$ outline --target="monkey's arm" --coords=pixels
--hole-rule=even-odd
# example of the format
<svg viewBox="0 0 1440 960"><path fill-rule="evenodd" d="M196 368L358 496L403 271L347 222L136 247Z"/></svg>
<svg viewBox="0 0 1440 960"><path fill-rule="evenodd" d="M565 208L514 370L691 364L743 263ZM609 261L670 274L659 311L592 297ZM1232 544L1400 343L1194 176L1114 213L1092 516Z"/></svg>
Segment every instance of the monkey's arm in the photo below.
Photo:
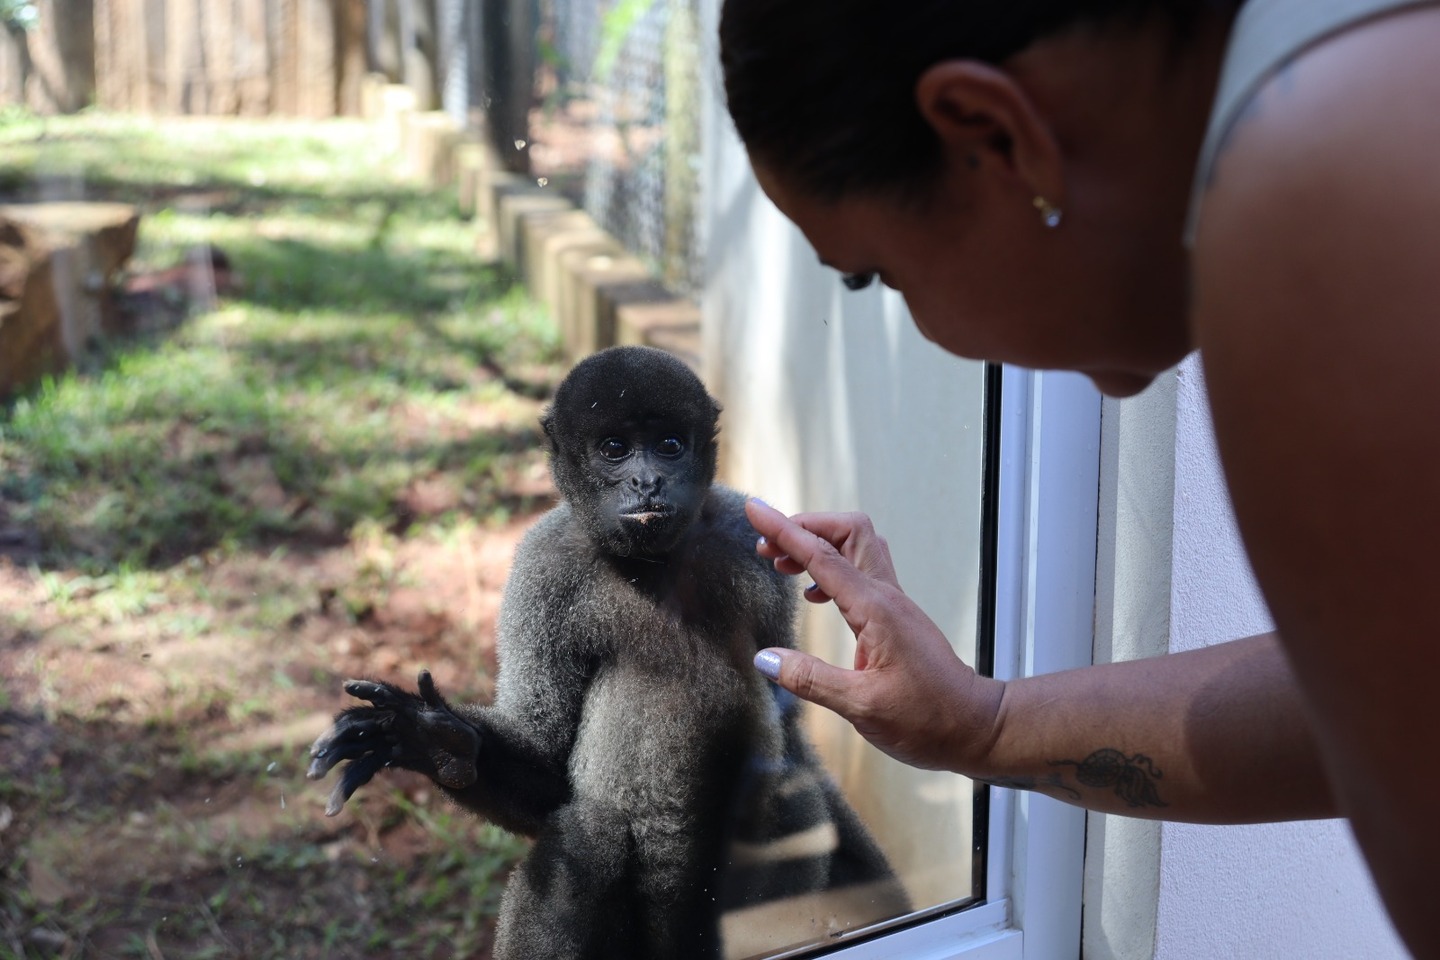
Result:
<svg viewBox="0 0 1440 960"><path fill-rule="evenodd" d="M353 707L339 714L333 727L314 743L308 776L318 780L339 762L348 761L328 801L326 815L336 815L352 794L386 766L414 770L431 778L458 802L514 832L533 834L544 816L568 799L569 789L564 770L490 709L472 706L450 706L439 693L428 671L420 672L418 696L387 683L349 680L344 686L348 693L373 704L367 707Z"/></svg>
<svg viewBox="0 0 1440 960"><path fill-rule="evenodd" d="M807 570L820 587L806 596L817 603L833 600L859 639L853 671L842 669L795 651L764 651L760 659L788 690L838 712L881 749L914 766L948 769L997 785L1035 790L1099 811L1200 822L1237 822L1331 816L1337 812L1294 676L1275 636L1265 635L1180 654L1004 682L979 676L958 658L939 629L900 589L885 545L861 515L807 515L789 519L767 507L751 505L750 519L768 540L762 551L785 573Z"/></svg>

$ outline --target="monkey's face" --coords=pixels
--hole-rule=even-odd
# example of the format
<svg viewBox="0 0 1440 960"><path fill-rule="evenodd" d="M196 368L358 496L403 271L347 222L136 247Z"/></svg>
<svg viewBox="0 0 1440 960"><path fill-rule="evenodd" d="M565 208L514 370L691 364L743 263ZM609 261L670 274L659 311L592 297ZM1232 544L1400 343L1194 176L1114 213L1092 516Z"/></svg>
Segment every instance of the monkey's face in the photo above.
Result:
<svg viewBox="0 0 1440 960"><path fill-rule="evenodd" d="M579 498L571 495L571 503L585 514L593 533L608 552L621 556L666 554L679 543L701 506L710 481L696 452L694 438L682 425L658 420L644 423L627 423L592 437L587 459L587 472L594 486Z"/></svg>
<svg viewBox="0 0 1440 960"><path fill-rule="evenodd" d="M614 347L587 358L575 367L557 389L554 401L541 422L550 444L552 474L557 487L593 540L606 552L619 556L657 556L671 551L681 541L704 501L715 473L717 406L697 377L675 357L650 347Z"/></svg>

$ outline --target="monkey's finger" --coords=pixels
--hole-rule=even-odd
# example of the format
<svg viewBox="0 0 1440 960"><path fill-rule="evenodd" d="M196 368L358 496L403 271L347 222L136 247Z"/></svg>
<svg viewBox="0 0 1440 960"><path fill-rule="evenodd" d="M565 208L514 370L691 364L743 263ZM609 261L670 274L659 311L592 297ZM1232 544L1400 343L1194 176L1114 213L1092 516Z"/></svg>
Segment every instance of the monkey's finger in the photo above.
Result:
<svg viewBox="0 0 1440 960"><path fill-rule="evenodd" d="M409 695L391 684L362 680L347 680L342 687L346 693L356 698L368 701L378 707L402 707Z"/></svg>
<svg viewBox="0 0 1440 960"><path fill-rule="evenodd" d="M322 779L328 772L341 758L337 754L332 754L327 750L319 747L318 743L312 749L312 760L306 772L307 778L315 780Z"/></svg>
<svg viewBox="0 0 1440 960"><path fill-rule="evenodd" d="M329 796L325 812L327 817L332 817L338 814L345 803L359 787L370 781L377 772L385 765L378 755L373 754L350 762L344 769L341 776Z"/></svg>
<svg viewBox="0 0 1440 960"><path fill-rule="evenodd" d="M348 719L343 715L333 728L315 741L309 751L313 761L307 771L307 776L312 779L320 779L336 764L344 760L357 758L373 753L382 742L380 736L388 727L387 718Z"/></svg>
<svg viewBox="0 0 1440 960"><path fill-rule="evenodd" d="M428 670L421 670L418 677L418 687L420 696L428 706L437 709L448 709L448 705L439 692L431 674Z"/></svg>

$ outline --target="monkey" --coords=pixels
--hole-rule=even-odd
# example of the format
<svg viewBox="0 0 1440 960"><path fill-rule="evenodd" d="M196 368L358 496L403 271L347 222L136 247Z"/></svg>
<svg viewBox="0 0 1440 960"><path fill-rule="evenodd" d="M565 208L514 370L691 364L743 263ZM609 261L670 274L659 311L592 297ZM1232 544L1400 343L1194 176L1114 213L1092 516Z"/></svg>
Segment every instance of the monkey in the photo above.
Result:
<svg viewBox="0 0 1440 960"><path fill-rule="evenodd" d="M496 930L496 960L719 958L725 956L721 916L781 898L845 889L870 890L887 917L908 910L903 891L876 843L830 779L801 731L798 699L760 677L751 662L759 648L794 645L795 597L784 576L757 554L742 495L715 482L719 406L684 362L650 347L613 347L581 360L561 382L540 421L560 502L531 527L516 550L497 622L498 673L493 704L449 704L424 670L416 694L379 681L347 680L344 690L370 705L346 708L312 747L311 779L346 761L325 812L336 815L353 793L386 766L417 770L434 780L451 800L534 842L507 882Z"/></svg>

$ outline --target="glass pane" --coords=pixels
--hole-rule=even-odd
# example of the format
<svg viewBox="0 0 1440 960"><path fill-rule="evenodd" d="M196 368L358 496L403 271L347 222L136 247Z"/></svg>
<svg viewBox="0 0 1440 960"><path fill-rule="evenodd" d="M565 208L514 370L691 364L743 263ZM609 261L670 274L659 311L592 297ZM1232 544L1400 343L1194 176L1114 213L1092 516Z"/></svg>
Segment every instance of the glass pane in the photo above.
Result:
<svg viewBox="0 0 1440 960"><path fill-rule="evenodd" d="M915 333L897 297L843 293L835 276L819 272L801 239L773 247L760 234L726 238L730 249L747 249L747 264L730 261L721 279L728 289L746 291L722 319L724 341L725 469L726 480L787 511L864 510L888 542L901 584L939 625L968 663L988 663L988 637L977 628L991 614L982 589L982 510L987 419L985 366L944 356ZM963 777L902 766L868 745L839 716L810 707L806 726L837 783L881 846L907 894L910 912L921 913L983 895L983 818L975 802L985 794ZM856 930L895 916L893 901L878 901L749 930L751 940L775 951L805 943L833 943L839 930ZM802 646L832 663L847 666L853 661L854 638L833 606L805 606ZM813 318L808 329L793 321L794 316Z"/></svg>
<svg viewBox="0 0 1440 960"><path fill-rule="evenodd" d="M359 675L411 686L426 667L452 702L487 702L495 688L494 619L515 543L553 501L537 418L569 362L619 338L656 344L694 363L722 403L722 480L789 510L867 510L890 543L902 582L971 662L985 663L982 496L988 413L985 368L946 357L918 337L895 296L847 293L761 198L715 98L712 3L687 0L0 0L0 944L24 956L488 957L505 879L528 843L454 808L426 777L384 772L327 820L325 784L305 780L309 744L351 700L340 682ZM829 714L805 711L805 735L887 859L895 880L767 899L721 918L725 958L786 955L983 895L983 794L958 777L914 771L884 759ZM844 664L853 643L832 608L805 608L801 644Z"/></svg>

